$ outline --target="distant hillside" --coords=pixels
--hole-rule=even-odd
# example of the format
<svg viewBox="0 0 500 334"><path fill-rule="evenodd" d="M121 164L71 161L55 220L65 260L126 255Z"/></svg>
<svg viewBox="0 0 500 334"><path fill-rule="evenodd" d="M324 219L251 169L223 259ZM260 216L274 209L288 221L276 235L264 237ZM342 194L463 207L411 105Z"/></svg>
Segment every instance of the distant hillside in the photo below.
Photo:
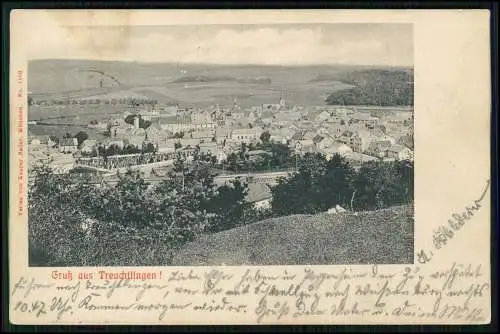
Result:
<svg viewBox="0 0 500 334"><path fill-rule="evenodd" d="M256 78L246 78L238 79L237 81L240 83L246 83L263 84L268 84L268 85L272 83L272 81L270 78L266 77L258 77Z"/></svg>
<svg viewBox="0 0 500 334"><path fill-rule="evenodd" d="M368 212L359 212L357 216L350 213L331 215L325 213L314 215L296 215L271 219L214 234L201 237L183 247L174 258L172 265L274 265L361 264L375 263L380 264L413 263L413 206L397 206L386 209Z"/></svg>
<svg viewBox="0 0 500 334"><path fill-rule="evenodd" d="M235 78L227 76L185 76L174 80L173 82L176 83L184 83L203 82L210 82L231 81L235 81Z"/></svg>
<svg viewBox="0 0 500 334"><path fill-rule="evenodd" d="M122 87L155 86L162 86L182 77L192 78L233 78L242 82L252 82L275 83L280 86L295 85L303 85L322 74L328 75L339 74L356 70L366 69L367 67L339 65L293 66L243 65L182 64L170 63L149 63L114 61L72 60L47 59L30 61L28 65L29 78L28 82L29 90L36 94L93 88L98 88L98 73L93 74L87 71L100 71L117 79Z"/></svg>
<svg viewBox="0 0 500 334"><path fill-rule="evenodd" d="M340 73L334 76L322 75L314 79L315 82L325 81L336 79L344 83L356 86L349 89L337 91L330 94L326 100L326 104L337 105L364 105L387 106L403 106L413 105L414 95L413 70L397 70L371 69L367 70L355 71Z"/></svg>
<svg viewBox="0 0 500 334"><path fill-rule="evenodd" d="M284 89L288 94L289 103L305 105L322 105L329 94L348 89L353 87L350 73L372 71L392 71L388 69L360 66L332 65L298 66L234 65L190 64L75 60L35 60L28 63L28 89L32 98L36 100L51 100L92 98L113 93L125 97L129 97L137 93L165 104L178 103L184 105L205 107L215 104L232 105L235 96L247 96L237 101L244 108L267 103L277 103ZM339 102L358 102L359 99L346 98Z"/></svg>

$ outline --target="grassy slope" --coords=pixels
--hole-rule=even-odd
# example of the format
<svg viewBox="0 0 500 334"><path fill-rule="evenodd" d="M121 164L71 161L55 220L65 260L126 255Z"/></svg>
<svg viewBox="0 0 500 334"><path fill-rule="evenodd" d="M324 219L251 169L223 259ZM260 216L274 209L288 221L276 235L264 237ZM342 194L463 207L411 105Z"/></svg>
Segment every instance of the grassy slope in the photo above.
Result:
<svg viewBox="0 0 500 334"><path fill-rule="evenodd" d="M413 206L399 206L371 212L361 212L356 216L350 213L331 215L325 213L314 215L296 215L271 219L211 235L204 236L181 249L174 258L173 265L265 265L370 264L413 263Z"/></svg>

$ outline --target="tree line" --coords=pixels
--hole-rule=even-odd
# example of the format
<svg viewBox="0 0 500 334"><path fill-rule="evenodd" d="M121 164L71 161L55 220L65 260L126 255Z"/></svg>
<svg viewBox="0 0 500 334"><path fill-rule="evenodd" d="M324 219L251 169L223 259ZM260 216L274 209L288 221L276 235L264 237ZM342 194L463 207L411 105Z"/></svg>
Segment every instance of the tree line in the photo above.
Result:
<svg viewBox="0 0 500 334"><path fill-rule="evenodd" d="M242 143L240 148L235 152L230 153L222 164L224 169L238 173L238 172L255 171L263 171L275 169L285 169L293 167L296 165L295 156L288 145L271 142L268 139L256 144L250 143L248 144ZM258 154L251 156L252 152L256 151L263 151ZM265 139L265 135L260 137Z"/></svg>
<svg viewBox="0 0 500 334"><path fill-rule="evenodd" d="M332 92L326 99L326 103L330 105L364 105L387 106L404 106L413 105L414 101L414 94L413 73L407 71L385 70L363 70L344 73L338 80L356 87Z"/></svg>
<svg viewBox="0 0 500 334"><path fill-rule="evenodd" d="M366 163L358 170L353 169L345 159L337 155L330 161L320 154L308 153L301 158L298 170L287 177L279 179L278 184L272 188L272 205L270 210L260 211L244 200L249 191L247 182L237 179L218 188L214 182L215 174L209 165L195 163L187 164L178 158L174 163L174 168L168 172L162 182L155 185L149 183L137 172L130 171L119 176L119 181L114 185L103 184L98 185L85 178L76 180L69 174L54 174L47 165L33 169L29 190L29 239L30 265L39 266L168 265L177 248L201 235L219 232L272 217L303 213L312 214L325 211L337 204L354 211L378 209L413 202L413 164L405 161Z"/></svg>
<svg viewBox="0 0 500 334"><path fill-rule="evenodd" d="M80 153L82 157L95 157L99 156L105 159L108 157L118 155L138 154L147 153L155 153L156 149L155 145L151 143L147 143L141 147L131 144L127 144L122 147L115 144L112 144L106 147L101 145L95 147L89 152L82 151Z"/></svg>
<svg viewBox="0 0 500 334"><path fill-rule="evenodd" d="M140 115L134 114L130 115L127 115L124 120L127 124L129 124L134 125L135 119L138 118L139 120L139 128L145 129L145 130L151 126L151 121L143 119Z"/></svg>
<svg viewBox="0 0 500 334"><path fill-rule="evenodd" d="M297 172L290 177L280 178L277 185L272 188L273 199L272 204L273 214L277 216L295 214L312 214L325 211L337 205L353 211L375 210L393 206L411 203L413 199L413 161L395 161L391 162L375 161L365 162L357 170L339 154L335 155L329 160L325 159L323 155L318 153L306 153L300 160Z"/></svg>
<svg viewBox="0 0 500 334"><path fill-rule="evenodd" d="M155 105L158 104L158 101L154 99L144 98L133 98L129 97L119 98L92 98L72 99L68 98L52 99L34 99L32 96L28 95L28 105L91 105L101 104L112 105L142 105L151 104ZM174 102L169 104L175 105Z"/></svg>

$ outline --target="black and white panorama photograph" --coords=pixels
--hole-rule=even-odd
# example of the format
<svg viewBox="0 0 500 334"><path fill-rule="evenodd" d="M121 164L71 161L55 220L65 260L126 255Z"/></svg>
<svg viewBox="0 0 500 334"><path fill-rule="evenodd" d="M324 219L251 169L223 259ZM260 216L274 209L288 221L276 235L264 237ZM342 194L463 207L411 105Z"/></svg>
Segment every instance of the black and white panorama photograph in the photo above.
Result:
<svg viewBox="0 0 500 334"><path fill-rule="evenodd" d="M334 23L330 24L295 24L136 26L68 26L36 43L37 51L28 61L28 167L29 265L33 267L64 266L183 266L413 264L414 249L414 89L413 28L411 24Z"/></svg>

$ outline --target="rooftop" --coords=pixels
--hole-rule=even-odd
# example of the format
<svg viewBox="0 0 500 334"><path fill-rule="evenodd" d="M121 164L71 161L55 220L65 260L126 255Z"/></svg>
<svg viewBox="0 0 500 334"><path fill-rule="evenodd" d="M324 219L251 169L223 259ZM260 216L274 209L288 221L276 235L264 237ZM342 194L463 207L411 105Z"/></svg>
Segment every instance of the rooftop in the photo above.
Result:
<svg viewBox="0 0 500 334"><path fill-rule="evenodd" d="M393 152L394 152L398 153L406 149L408 149L404 146L400 145L396 144L397 145L394 145L387 150Z"/></svg>
<svg viewBox="0 0 500 334"><path fill-rule="evenodd" d="M371 121L377 120L377 118L369 115L370 114L362 113L356 113L352 115L351 114L350 118L358 120L362 120Z"/></svg>
<svg viewBox="0 0 500 334"><path fill-rule="evenodd" d="M241 135L248 134L254 134L259 131L256 130L258 129L253 128L236 128L238 129L233 129L232 132L234 134L243 134Z"/></svg>
<svg viewBox="0 0 500 334"><path fill-rule="evenodd" d="M192 121L191 116L187 115L183 115L175 116L168 115L166 116L162 116L161 119L161 123L166 124L184 124L191 123Z"/></svg>
<svg viewBox="0 0 500 334"><path fill-rule="evenodd" d="M258 183L250 183L248 186L248 193L246 197L246 201L249 203L253 203L272 198L272 194L270 188L266 184Z"/></svg>
<svg viewBox="0 0 500 334"><path fill-rule="evenodd" d="M78 141L77 138L61 138L59 142L60 146L73 146L78 145Z"/></svg>
<svg viewBox="0 0 500 334"><path fill-rule="evenodd" d="M43 144L49 143L48 142L51 136L47 135L29 135L30 140L38 140Z"/></svg>
<svg viewBox="0 0 500 334"><path fill-rule="evenodd" d="M345 154L345 157L348 159L362 162L373 161L377 160L378 159L372 156L359 153L355 152L349 152Z"/></svg>
<svg viewBox="0 0 500 334"><path fill-rule="evenodd" d="M83 141L82 146L90 146L97 145L97 140L90 139L86 139L88 140Z"/></svg>

